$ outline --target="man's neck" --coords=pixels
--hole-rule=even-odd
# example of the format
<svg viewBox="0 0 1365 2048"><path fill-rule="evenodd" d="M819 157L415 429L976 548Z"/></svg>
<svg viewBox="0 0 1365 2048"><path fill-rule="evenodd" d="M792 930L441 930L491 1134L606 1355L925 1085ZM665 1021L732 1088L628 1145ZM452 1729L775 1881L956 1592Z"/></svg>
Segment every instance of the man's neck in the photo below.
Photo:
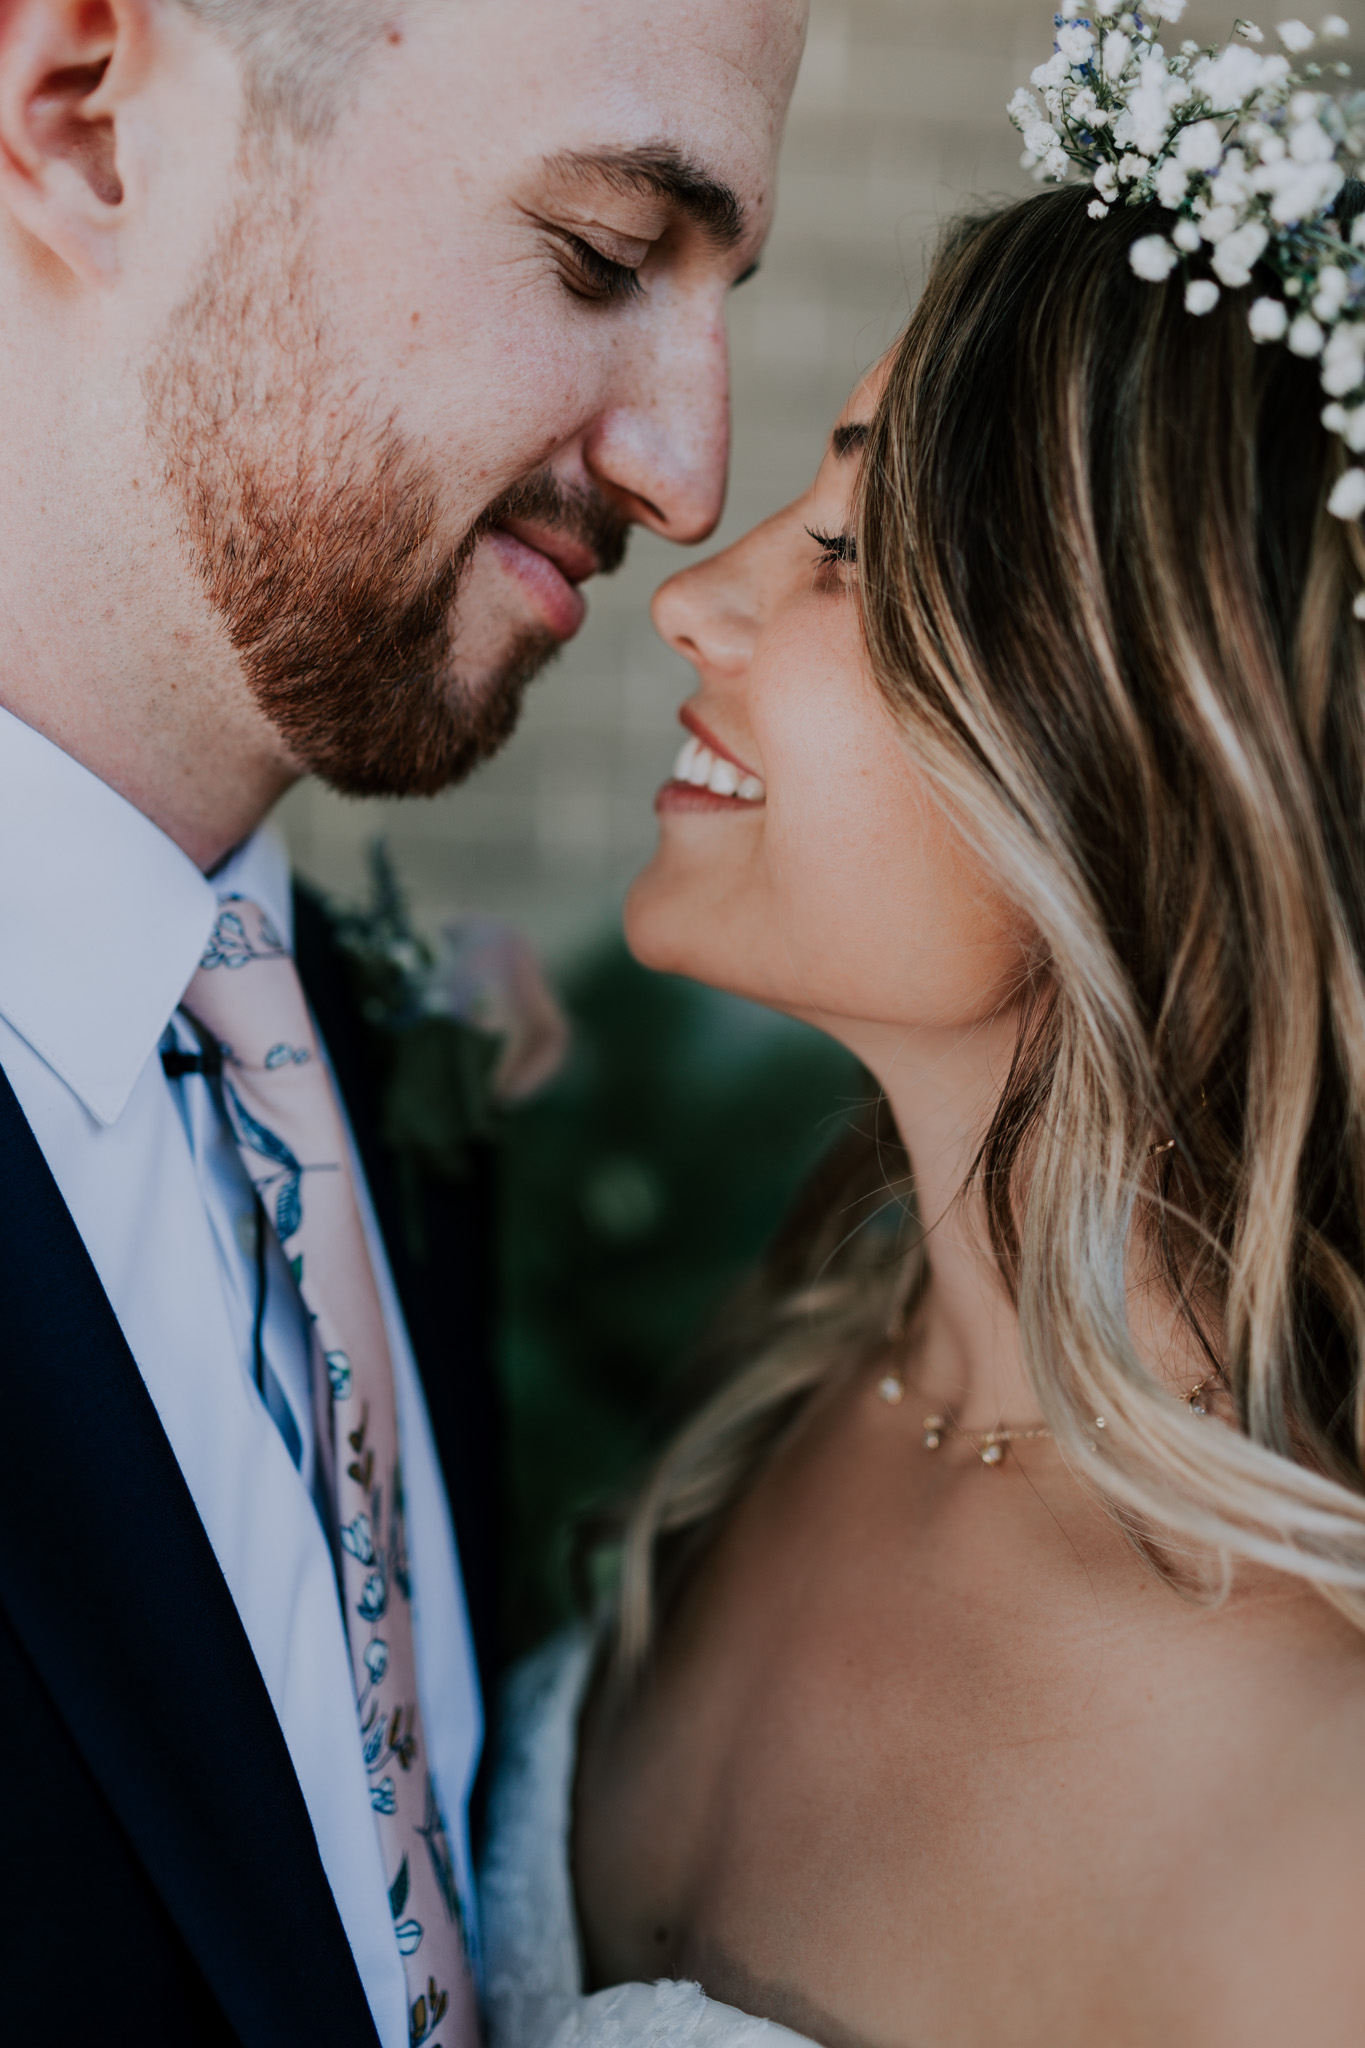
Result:
<svg viewBox="0 0 1365 2048"><path fill-rule="evenodd" d="M225 687L204 687L201 670L191 685L189 664L182 682L166 674L153 685L136 682L108 658L93 674L77 660L59 661L48 648L38 662L9 659L25 641L5 638L6 656L0 671L0 705L37 730L131 803L172 839L203 872L210 872L253 832L297 777L273 732L254 705L238 672Z"/></svg>

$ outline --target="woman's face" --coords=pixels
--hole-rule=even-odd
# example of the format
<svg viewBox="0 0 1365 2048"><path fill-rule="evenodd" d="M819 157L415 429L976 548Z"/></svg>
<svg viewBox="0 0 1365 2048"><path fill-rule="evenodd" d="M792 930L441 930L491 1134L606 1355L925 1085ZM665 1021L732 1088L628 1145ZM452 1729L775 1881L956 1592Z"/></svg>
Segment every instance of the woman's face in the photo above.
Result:
<svg viewBox="0 0 1365 2048"><path fill-rule="evenodd" d="M629 942L639 959L809 1019L871 1057L868 1028L962 1030L1000 1012L1018 987L1029 944L1025 923L935 798L872 676L860 629L848 538L863 443L882 381L875 370L846 407L811 491L725 552L671 579L655 597L657 630L697 669L699 688L679 714L691 737L657 802L661 831L658 853L633 886L626 911Z"/></svg>

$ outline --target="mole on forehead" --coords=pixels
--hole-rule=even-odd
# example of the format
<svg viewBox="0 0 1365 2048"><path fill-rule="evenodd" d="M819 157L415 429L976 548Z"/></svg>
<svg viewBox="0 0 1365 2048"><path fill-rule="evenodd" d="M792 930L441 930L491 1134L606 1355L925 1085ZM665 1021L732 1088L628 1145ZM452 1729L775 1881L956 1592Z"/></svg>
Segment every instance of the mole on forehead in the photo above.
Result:
<svg viewBox="0 0 1365 2048"><path fill-rule="evenodd" d="M837 425L833 431L831 446L836 457L842 458L864 449L870 434L870 422L851 422Z"/></svg>

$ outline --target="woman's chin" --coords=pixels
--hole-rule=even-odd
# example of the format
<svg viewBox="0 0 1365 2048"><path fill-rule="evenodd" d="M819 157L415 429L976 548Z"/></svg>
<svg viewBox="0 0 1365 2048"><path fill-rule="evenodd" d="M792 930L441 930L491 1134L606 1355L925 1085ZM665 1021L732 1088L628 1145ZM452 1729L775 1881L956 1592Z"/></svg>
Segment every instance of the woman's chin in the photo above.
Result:
<svg viewBox="0 0 1365 2048"><path fill-rule="evenodd" d="M664 845L631 884L624 907L624 932L629 951L640 964L656 972L674 974L735 993L751 994L742 966L744 947L736 942L732 919L726 915L726 888L709 887Z"/></svg>
<svg viewBox="0 0 1365 2048"><path fill-rule="evenodd" d="M633 881L625 902L623 918L625 942L636 961L654 971L695 976L695 944L688 944L688 927L697 920L688 917L685 902L680 901L678 888L670 884L665 857L659 852Z"/></svg>

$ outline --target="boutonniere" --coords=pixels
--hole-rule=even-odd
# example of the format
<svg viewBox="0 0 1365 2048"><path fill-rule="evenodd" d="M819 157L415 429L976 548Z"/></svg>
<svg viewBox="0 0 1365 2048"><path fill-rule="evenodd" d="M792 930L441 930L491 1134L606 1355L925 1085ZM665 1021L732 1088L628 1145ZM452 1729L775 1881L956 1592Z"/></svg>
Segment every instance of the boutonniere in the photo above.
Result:
<svg viewBox="0 0 1365 2048"><path fill-rule="evenodd" d="M495 1137L501 1109L533 1094L557 1072L568 1046L568 1027L531 946L522 935L489 918L469 914L449 921L434 945L414 928L406 895L382 841L370 849L370 896L366 904L330 906L334 932L349 970L360 1013L378 1045L384 1072L381 1095L381 1140L396 1158L413 1256L426 1256L418 1188L422 1176L461 1180L469 1171L473 1144Z"/></svg>

